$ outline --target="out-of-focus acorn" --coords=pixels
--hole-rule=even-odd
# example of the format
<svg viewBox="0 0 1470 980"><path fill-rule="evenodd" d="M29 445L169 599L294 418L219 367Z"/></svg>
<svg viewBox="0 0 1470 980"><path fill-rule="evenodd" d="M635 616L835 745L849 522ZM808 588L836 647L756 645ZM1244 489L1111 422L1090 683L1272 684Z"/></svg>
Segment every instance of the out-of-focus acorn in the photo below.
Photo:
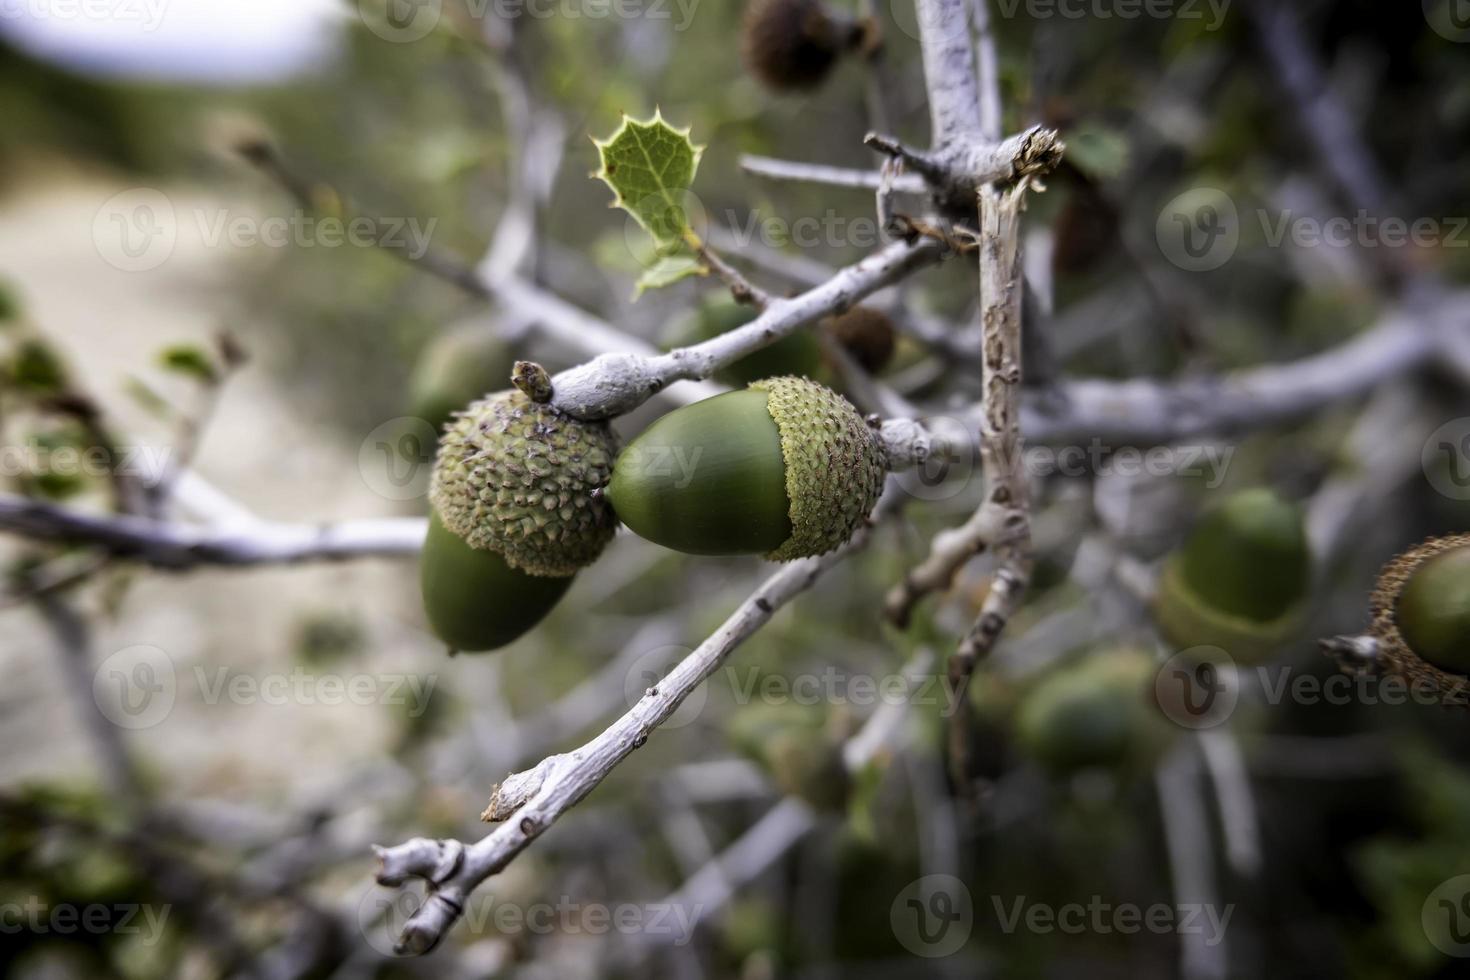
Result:
<svg viewBox="0 0 1470 980"><path fill-rule="evenodd" d="M896 332L891 318L883 311L872 307L858 306L823 321L822 328L838 341L867 373L876 375L886 368L893 356L896 344Z"/></svg>
<svg viewBox="0 0 1470 980"><path fill-rule="evenodd" d="M865 520L881 493L886 468L883 450L874 432L845 398L805 378L780 377L754 383L745 390L723 394L677 410L657 420L618 456L606 494L620 520L641 537L678 551L705 555L764 554L768 560L783 561L826 553L844 543Z"/></svg>
<svg viewBox="0 0 1470 980"><path fill-rule="evenodd" d="M851 788L851 779L843 761L842 740L834 733L827 713L814 707L793 703L744 705L731 720L729 734L735 747L762 766L783 793L799 798L821 811L840 811L845 808Z"/></svg>
<svg viewBox="0 0 1470 980"><path fill-rule="evenodd" d="M798 329L777 341L755 351L718 372L717 379L733 386L745 385L762 379L784 375L815 376L821 367L820 342L810 330ZM753 307L735 302L726 291L704 300L674 321L666 334L673 346L685 346L715 338L750 322L757 314Z"/></svg>
<svg viewBox="0 0 1470 980"><path fill-rule="evenodd" d="M820 0L751 0L746 9L742 31L742 54L747 68L767 87L778 92L811 90L821 85L842 55L862 47L871 40L871 25L839 15Z"/></svg>
<svg viewBox="0 0 1470 980"><path fill-rule="evenodd" d="M1266 660L1301 627L1311 578L1311 553L1299 508L1264 487L1235 492L1201 519L1181 548L1166 561L1155 608L1158 625L1168 640L1180 649L1205 645L1220 647L1238 661L1249 663Z"/></svg>
<svg viewBox="0 0 1470 980"><path fill-rule="evenodd" d="M1062 776L1093 767L1114 769L1151 764L1174 731L1153 700L1153 685L1156 669L1153 658L1141 650L1126 648L1095 653L1079 664L1063 666L1042 679L1024 695L1017 713L1017 742L1023 751L1051 772Z"/></svg>
<svg viewBox="0 0 1470 980"><path fill-rule="evenodd" d="M489 392L502 388L510 377L515 359L505 342L483 324L464 324L447 329L431 340L421 353L409 381L409 414L427 421L438 431L442 431L454 412Z"/></svg>
<svg viewBox="0 0 1470 980"><path fill-rule="evenodd" d="M536 624L565 592L576 572L596 559L615 533L615 518L597 492L607 481L617 449L615 437L606 423L576 420L518 390L498 392L472 404L452 421L441 439L430 486L431 522L422 557L421 584L426 613L435 632L456 651L490 650L507 644Z"/></svg>
<svg viewBox="0 0 1470 980"><path fill-rule="evenodd" d="M1379 642L1380 659L1389 671L1427 682L1461 702L1470 700L1470 563L1470 533L1430 540L1391 560L1381 571L1372 601L1374 615L1372 632Z"/></svg>

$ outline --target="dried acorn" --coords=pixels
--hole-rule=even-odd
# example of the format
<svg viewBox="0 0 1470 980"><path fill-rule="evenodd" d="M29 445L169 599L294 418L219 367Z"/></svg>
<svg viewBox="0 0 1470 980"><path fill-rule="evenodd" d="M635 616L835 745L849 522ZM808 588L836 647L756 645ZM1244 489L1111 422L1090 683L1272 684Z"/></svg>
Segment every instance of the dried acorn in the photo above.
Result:
<svg viewBox="0 0 1470 980"><path fill-rule="evenodd" d="M838 17L820 0L752 0L746 9L742 30L742 54L748 69L768 88L778 91L801 91L814 89L823 83L840 57L845 53L861 46L868 40L868 30L863 23Z"/></svg>
<svg viewBox="0 0 1470 980"><path fill-rule="evenodd" d="M409 415L429 421L436 431L442 431L456 411L489 392L501 388L510 376L515 359L505 342L482 324L471 323L450 328L433 339L421 353L409 381Z"/></svg>
<svg viewBox="0 0 1470 980"><path fill-rule="evenodd" d="M1231 494L1222 504L1204 516L1179 550L1166 561L1155 609L1158 624L1169 641L1181 649L1205 645L1219 647L1241 662L1258 662L1271 656L1301 625L1311 574L1311 555L1300 510L1267 488L1255 488Z"/></svg>
<svg viewBox="0 0 1470 980"><path fill-rule="evenodd" d="M1381 572L1373 598L1373 634L1379 642L1380 656L1388 670L1431 684L1457 701L1467 700L1467 679L1470 675L1470 533L1427 541L1390 561Z"/></svg>
<svg viewBox="0 0 1470 980"><path fill-rule="evenodd" d="M879 374L892 360L896 344L896 332L891 318L884 312L873 307L859 306L823 321L822 327L870 374Z"/></svg>
<svg viewBox="0 0 1470 980"><path fill-rule="evenodd" d="M518 390L498 392L470 405L451 422L441 440L430 486L431 522L422 557L421 584L426 614L437 635L457 651L493 650L510 642L535 625L565 592L576 572L596 559L615 532L615 519L596 491L607 482L618 446L608 425L576 420Z"/></svg>
<svg viewBox="0 0 1470 980"><path fill-rule="evenodd" d="M763 554L770 560L783 561L826 553L845 542L870 513L882 489L886 459L874 433L845 398L805 378L780 377L754 383L745 390L723 394L677 410L657 420L618 457L606 493L619 519L641 537L675 550L702 555Z"/></svg>

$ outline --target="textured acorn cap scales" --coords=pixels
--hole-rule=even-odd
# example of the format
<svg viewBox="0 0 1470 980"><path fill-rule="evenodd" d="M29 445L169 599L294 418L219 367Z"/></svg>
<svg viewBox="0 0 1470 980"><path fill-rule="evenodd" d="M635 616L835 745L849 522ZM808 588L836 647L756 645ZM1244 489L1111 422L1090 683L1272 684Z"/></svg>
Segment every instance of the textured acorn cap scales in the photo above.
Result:
<svg viewBox="0 0 1470 980"><path fill-rule="evenodd" d="M1399 601L1414 574L1433 558L1461 549L1470 548L1470 534L1461 534L1426 541L1389 561L1381 571L1371 600L1372 620L1370 631L1378 642L1380 663L1385 671L1408 677L1412 681L1425 683L1444 696L1446 703L1470 706L1470 677L1445 670L1420 656L1406 639L1398 621Z"/></svg>
<svg viewBox="0 0 1470 980"><path fill-rule="evenodd" d="M830 389L802 377L781 377L753 383L750 388L768 393L767 408L780 433L792 534L781 546L766 555L769 560L782 561L827 553L847 541L868 516L881 494L886 472L884 453L875 435L851 404Z"/></svg>
<svg viewBox="0 0 1470 980"><path fill-rule="evenodd" d="M470 405L449 423L442 437L431 480L430 502L448 530L474 548L497 552L510 567L534 576L566 577L595 560L614 534L616 523L609 507L596 492L607 483L617 449L616 438L606 424L579 421L516 390L498 392Z"/></svg>

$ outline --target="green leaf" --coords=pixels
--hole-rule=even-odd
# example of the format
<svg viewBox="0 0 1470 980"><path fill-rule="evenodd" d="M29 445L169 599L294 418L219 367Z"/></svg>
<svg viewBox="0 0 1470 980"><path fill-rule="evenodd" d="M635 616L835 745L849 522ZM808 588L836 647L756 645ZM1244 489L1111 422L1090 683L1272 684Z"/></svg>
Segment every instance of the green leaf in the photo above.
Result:
<svg viewBox="0 0 1470 980"><path fill-rule="evenodd" d="M66 370L60 358L53 349L40 340L30 339L21 343L15 353L10 368L10 373L16 386L21 389L45 395L57 394L67 385L68 379Z"/></svg>
<svg viewBox="0 0 1470 980"><path fill-rule="evenodd" d="M211 384L217 380L218 374L214 363L204 351L193 345L182 344L165 348L160 355L160 365L167 370L194 378L202 383Z"/></svg>
<svg viewBox="0 0 1470 980"><path fill-rule="evenodd" d="M594 176L608 184L617 196L613 205L626 209L652 237L661 249L682 243L689 226L685 205L686 193L692 184L703 148L689 139L689 128L678 130L668 125L657 110L651 119L641 122L625 115L619 129L605 141L593 139L600 155L602 167Z"/></svg>
<svg viewBox="0 0 1470 980"><path fill-rule="evenodd" d="M634 299L638 299L646 290L664 288L691 276L703 276L709 273L693 255L670 255L662 257L644 271L637 281Z"/></svg>

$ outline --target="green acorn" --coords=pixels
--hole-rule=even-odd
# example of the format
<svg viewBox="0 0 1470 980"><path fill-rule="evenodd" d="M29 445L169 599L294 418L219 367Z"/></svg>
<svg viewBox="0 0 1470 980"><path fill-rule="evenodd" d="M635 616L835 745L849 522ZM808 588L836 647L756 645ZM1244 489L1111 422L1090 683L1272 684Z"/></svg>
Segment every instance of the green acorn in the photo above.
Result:
<svg viewBox="0 0 1470 980"><path fill-rule="evenodd" d="M1119 768L1148 765L1155 759L1173 731L1152 698L1156 664L1146 652L1125 648L1096 653L1077 664L1067 665L1050 673L1025 694L1017 711L1017 743L1026 754L1054 774L1066 775L1088 768Z"/></svg>
<svg viewBox="0 0 1470 980"><path fill-rule="evenodd" d="M1380 574L1372 601L1374 617L1372 632L1379 642L1380 656L1389 671L1425 681L1459 701L1466 700L1467 679L1470 675L1470 533L1430 540L1391 560Z"/></svg>
<svg viewBox="0 0 1470 980"><path fill-rule="evenodd" d="M815 376L822 366L820 344L815 334L809 330L797 330L769 345L755 351L718 372L717 379L733 386L745 385L758 380L783 375ZM753 307L735 302L726 291L702 302L675 320L666 333L672 346L686 346L715 338L750 322L757 314Z"/></svg>
<svg viewBox="0 0 1470 980"><path fill-rule="evenodd" d="M865 520L882 492L886 459L874 432L848 402L825 387L801 377L772 378L686 407L660 418L628 446L616 462L606 494L620 520L641 537L675 550L700 555L763 554L768 560L783 561L829 552L845 542Z"/></svg>
<svg viewBox="0 0 1470 980"><path fill-rule="evenodd" d="M1237 660L1249 663L1267 659L1301 627L1311 576L1311 553L1299 509L1265 487L1236 492L1201 519L1181 548L1166 561L1155 608L1157 622L1165 637L1179 649L1204 645L1221 647Z"/></svg>
<svg viewBox="0 0 1470 980"><path fill-rule="evenodd" d="M734 746L765 769L781 792L803 800L818 811L840 811L845 808L851 789L851 779L843 760L842 739L836 731L841 719L815 707L788 702L769 704L753 704L742 707L730 720L729 735Z"/></svg>
<svg viewBox="0 0 1470 980"><path fill-rule="evenodd" d="M454 412L487 393L501 388L510 377L515 358L503 340L482 324L463 324L440 333L421 352L409 381L409 414L427 421L438 431L442 431Z"/></svg>
<svg viewBox="0 0 1470 980"><path fill-rule="evenodd" d="M596 491L607 482L618 446L607 424L578 421L551 407L544 373L536 367L543 389L538 402L519 390L498 392L470 405L453 420L442 437L430 484L431 522L422 557L421 584L426 612L435 632L455 650L493 650L515 639L542 619L569 586L576 571L594 561L615 533L615 519ZM535 366L518 364L516 371Z"/></svg>
<svg viewBox="0 0 1470 980"><path fill-rule="evenodd" d="M746 66L766 87L779 92L812 90L821 85L842 55L872 42L869 24L841 17L819 0L753 0L747 6L742 28L742 53Z"/></svg>

